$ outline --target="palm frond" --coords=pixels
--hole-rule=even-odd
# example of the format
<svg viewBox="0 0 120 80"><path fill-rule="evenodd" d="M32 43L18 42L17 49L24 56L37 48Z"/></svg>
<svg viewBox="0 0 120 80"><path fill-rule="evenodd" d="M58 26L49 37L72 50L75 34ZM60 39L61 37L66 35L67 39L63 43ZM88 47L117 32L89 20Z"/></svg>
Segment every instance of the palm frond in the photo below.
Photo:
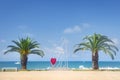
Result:
<svg viewBox="0 0 120 80"><path fill-rule="evenodd" d="M113 60L114 58L114 56L111 51L108 50L107 53Z"/></svg>
<svg viewBox="0 0 120 80"><path fill-rule="evenodd" d="M21 45L20 42L13 40L12 42L17 46L21 48L23 47Z"/></svg>
<svg viewBox="0 0 120 80"><path fill-rule="evenodd" d="M35 42L31 42L29 45L29 49L38 48L40 47L38 45L40 44L36 42L38 41L33 41Z"/></svg>
<svg viewBox="0 0 120 80"><path fill-rule="evenodd" d="M44 56L44 52L41 50L30 50L32 51L28 54L36 54L42 57Z"/></svg>
<svg viewBox="0 0 120 80"><path fill-rule="evenodd" d="M22 54L27 55L30 53L31 50L34 55L34 51L36 55L37 54L43 56L44 56L43 51L39 50L33 50L39 47L39 43L38 45L37 41L30 40L32 39L28 37L26 38L20 38L19 41L14 41L16 40L11 41L16 45L9 45L8 48L11 48L5 52L5 54L9 52L19 52L22 56Z"/></svg>
<svg viewBox="0 0 120 80"><path fill-rule="evenodd" d="M19 52L19 50L15 48L11 48L13 49L10 49L4 52L4 54L6 54L10 52Z"/></svg>
<svg viewBox="0 0 120 80"><path fill-rule="evenodd" d="M99 50L105 52L103 53L107 54L107 49L104 47L100 47Z"/></svg>
<svg viewBox="0 0 120 80"><path fill-rule="evenodd" d="M116 55L116 51L118 51L118 48L115 46L113 41L106 36L99 34L93 33L95 34L91 36L87 36L82 39L85 40L85 41L77 45L77 46L74 51L74 53L78 51L84 49L93 51L91 52L94 53L97 51L98 53L98 51L102 51L105 52L105 53L110 55L112 59L114 59L114 55Z"/></svg>
<svg viewBox="0 0 120 80"><path fill-rule="evenodd" d="M111 45L109 46L117 51L119 51L119 50L115 45Z"/></svg>
<svg viewBox="0 0 120 80"><path fill-rule="evenodd" d="M74 54L75 53L81 50L87 50L89 48L83 47L81 48L77 48L74 50Z"/></svg>

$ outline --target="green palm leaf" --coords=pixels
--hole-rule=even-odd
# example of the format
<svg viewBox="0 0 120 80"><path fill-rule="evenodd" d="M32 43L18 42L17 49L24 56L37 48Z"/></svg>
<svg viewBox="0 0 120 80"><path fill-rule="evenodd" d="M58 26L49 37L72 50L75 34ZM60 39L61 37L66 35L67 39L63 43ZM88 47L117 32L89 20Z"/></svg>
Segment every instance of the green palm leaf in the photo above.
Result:
<svg viewBox="0 0 120 80"><path fill-rule="evenodd" d="M44 52L41 50L33 50L29 53L32 54L36 54L42 57L44 56Z"/></svg>
<svg viewBox="0 0 120 80"><path fill-rule="evenodd" d="M38 41L34 41L32 40L28 37L26 38L25 39L23 38L19 39L19 41L14 41L16 40L11 41L16 45L9 45L8 48L9 48L6 52L5 50L5 54L9 52L20 52L18 53L26 55L31 54L32 51L33 55L35 51L35 54L40 54L40 56L44 56L44 55L43 51L42 51L38 49L35 48L39 48L39 43L36 42Z"/></svg>
<svg viewBox="0 0 120 80"><path fill-rule="evenodd" d="M106 36L100 34L96 34L95 32L95 34L91 36L87 36L84 38L82 39L86 41L84 42L83 42L77 45L77 48L75 48L74 53L78 51L83 49L83 48L80 47L84 47L84 51L85 50L90 50L93 52L91 53L96 53L96 51L102 51L106 53L112 55L110 54L115 54L116 56L116 51L118 51L118 48L115 46L113 41ZM113 57L112 58L113 60Z"/></svg>

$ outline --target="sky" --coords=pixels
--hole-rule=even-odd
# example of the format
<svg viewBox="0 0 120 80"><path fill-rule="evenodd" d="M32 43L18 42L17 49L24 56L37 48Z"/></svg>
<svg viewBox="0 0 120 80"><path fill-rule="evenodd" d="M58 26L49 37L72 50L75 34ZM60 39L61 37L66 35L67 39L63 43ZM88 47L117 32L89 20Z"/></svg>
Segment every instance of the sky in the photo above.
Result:
<svg viewBox="0 0 120 80"><path fill-rule="evenodd" d="M91 61L91 52L89 51L80 51L74 54L73 52L74 50L75 45L84 41L82 40L85 36L90 35L97 33L102 34L107 36L114 41L116 46L120 49L120 0L0 0L0 61L18 61L20 60L19 53L9 53L5 55L2 53L8 49L7 46L13 44L11 41L13 40L17 40L20 38L28 36L32 38L34 40L39 42L40 44L40 49L44 51L45 55L42 59L39 55L29 55L29 61L49 61L52 57L56 57L59 60L80 61ZM113 60L107 55L102 52L99 52L99 60L101 61L120 61L120 52L117 52L117 55L116 55L114 60Z"/></svg>

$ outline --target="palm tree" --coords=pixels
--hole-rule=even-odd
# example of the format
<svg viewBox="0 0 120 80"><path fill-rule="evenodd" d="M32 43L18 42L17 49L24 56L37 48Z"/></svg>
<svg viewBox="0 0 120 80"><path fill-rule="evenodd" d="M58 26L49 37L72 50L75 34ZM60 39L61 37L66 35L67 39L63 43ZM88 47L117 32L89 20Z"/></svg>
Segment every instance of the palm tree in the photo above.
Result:
<svg viewBox="0 0 120 80"><path fill-rule="evenodd" d="M9 50L5 51L4 54L8 53L9 52L16 52L20 53L20 57L22 69L24 70L28 69L26 68L28 57L29 54L36 54L41 56L42 58L44 56L44 52L42 50L38 49L39 47L39 43L38 45L37 41L30 40L32 39L28 37L26 38L22 38L17 41L13 40L12 42L16 45L10 45L8 46Z"/></svg>
<svg viewBox="0 0 120 80"><path fill-rule="evenodd" d="M98 59L99 57L98 52L101 51L102 51L106 54L110 55L111 58L114 59L114 55L116 55L116 51L118 51L118 48L115 46L113 41L106 36L99 34L95 34L91 36L87 36L84 38L82 39L86 41L79 44L77 44L75 49L74 52L75 54L77 51L84 50L90 50L92 53L92 68L95 70L99 69Z"/></svg>

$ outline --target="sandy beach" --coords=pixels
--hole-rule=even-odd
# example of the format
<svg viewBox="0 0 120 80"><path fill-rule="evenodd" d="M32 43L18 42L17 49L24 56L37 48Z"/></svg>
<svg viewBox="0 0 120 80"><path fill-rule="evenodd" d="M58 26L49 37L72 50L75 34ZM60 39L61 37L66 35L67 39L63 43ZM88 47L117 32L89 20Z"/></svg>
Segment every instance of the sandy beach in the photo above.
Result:
<svg viewBox="0 0 120 80"><path fill-rule="evenodd" d="M120 80L120 71L20 71L18 72L0 72L0 80Z"/></svg>

